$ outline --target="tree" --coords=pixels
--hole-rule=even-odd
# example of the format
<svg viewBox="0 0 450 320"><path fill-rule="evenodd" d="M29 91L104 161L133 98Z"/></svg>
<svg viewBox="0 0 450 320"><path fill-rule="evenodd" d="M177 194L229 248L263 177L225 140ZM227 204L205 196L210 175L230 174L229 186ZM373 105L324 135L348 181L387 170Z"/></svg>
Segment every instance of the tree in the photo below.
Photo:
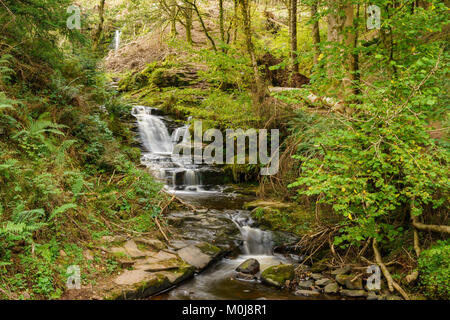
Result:
<svg viewBox="0 0 450 320"><path fill-rule="evenodd" d="M290 49L291 67L292 75L294 76L299 73L298 52L297 18L298 0L290 0L290 21L289 25L290 33Z"/></svg>
<svg viewBox="0 0 450 320"><path fill-rule="evenodd" d="M101 37L103 29L104 20L104 16L105 0L100 0L100 3L98 7L99 17L99 21L96 32L95 31L93 48L95 50L97 50Z"/></svg>

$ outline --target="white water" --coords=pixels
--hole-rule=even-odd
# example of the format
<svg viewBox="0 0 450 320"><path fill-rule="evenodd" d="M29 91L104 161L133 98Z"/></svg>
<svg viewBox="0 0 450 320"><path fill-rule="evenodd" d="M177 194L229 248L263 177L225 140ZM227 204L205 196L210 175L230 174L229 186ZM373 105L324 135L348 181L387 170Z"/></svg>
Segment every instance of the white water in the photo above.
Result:
<svg viewBox="0 0 450 320"><path fill-rule="evenodd" d="M116 52L120 47L120 44L122 31L121 30L117 30L115 31L114 42L114 48Z"/></svg>

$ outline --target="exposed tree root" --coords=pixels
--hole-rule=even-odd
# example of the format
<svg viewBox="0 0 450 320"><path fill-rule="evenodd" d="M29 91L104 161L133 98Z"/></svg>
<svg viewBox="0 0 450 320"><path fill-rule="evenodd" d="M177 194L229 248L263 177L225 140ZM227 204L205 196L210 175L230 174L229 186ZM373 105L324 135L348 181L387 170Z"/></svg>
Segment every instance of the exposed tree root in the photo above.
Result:
<svg viewBox="0 0 450 320"><path fill-rule="evenodd" d="M377 263L380 267L386 280L387 280L388 284L389 291L393 292L395 288L403 297L406 300L410 300L409 296L408 295L401 287L398 283L394 281L392 277L385 264L383 263L381 255L378 249L377 243L376 239L373 239L373 249L375 257L375 259Z"/></svg>

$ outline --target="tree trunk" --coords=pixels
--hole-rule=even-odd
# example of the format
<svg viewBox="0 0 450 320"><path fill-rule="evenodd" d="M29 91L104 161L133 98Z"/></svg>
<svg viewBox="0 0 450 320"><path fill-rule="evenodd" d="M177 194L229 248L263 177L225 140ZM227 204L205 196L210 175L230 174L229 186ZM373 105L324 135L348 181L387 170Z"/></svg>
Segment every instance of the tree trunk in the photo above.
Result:
<svg viewBox="0 0 450 320"><path fill-rule="evenodd" d="M219 19L220 37L222 42L225 42L225 35L224 18L224 13L223 0L219 0Z"/></svg>
<svg viewBox="0 0 450 320"><path fill-rule="evenodd" d="M260 89L261 84L261 80L259 74L255 50L254 45L252 40L251 25L251 21L249 4L249 0L239 0L241 7L242 20L243 24L243 29L245 37L247 52L250 57L256 83L258 90Z"/></svg>
<svg viewBox="0 0 450 320"><path fill-rule="evenodd" d="M299 74L298 52L297 54L298 48L297 23L297 18L298 0L290 0L290 41L291 53L290 51L291 59L291 67L292 75Z"/></svg>
<svg viewBox="0 0 450 320"><path fill-rule="evenodd" d="M234 0L234 9L233 26L233 43L236 44L238 35L238 14L238 0Z"/></svg>
<svg viewBox="0 0 450 320"><path fill-rule="evenodd" d="M214 40L210 35L207 29L203 19L196 3L195 0L190 1L184 0L189 4L190 4L196 13L197 17L198 17L203 30L205 34L205 35L211 44L212 47L214 51L217 51L217 48Z"/></svg>
<svg viewBox="0 0 450 320"><path fill-rule="evenodd" d="M320 44L320 32L318 16L317 18L316 16L318 12L318 4L319 3L315 2L311 5L311 17L314 21L312 25L312 38L315 52L314 59L314 64L316 64L319 62L319 58L321 51L319 46Z"/></svg>
<svg viewBox="0 0 450 320"><path fill-rule="evenodd" d="M186 3L185 13L186 33L186 40L191 46L193 43L192 37L193 17L193 10L192 6L188 3Z"/></svg>
<svg viewBox="0 0 450 320"><path fill-rule="evenodd" d="M95 34L94 39L93 47L94 51L98 49L98 47L103 30L104 20L104 13L105 1L107 0L100 0L99 11L99 18L100 20Z"/></svg>

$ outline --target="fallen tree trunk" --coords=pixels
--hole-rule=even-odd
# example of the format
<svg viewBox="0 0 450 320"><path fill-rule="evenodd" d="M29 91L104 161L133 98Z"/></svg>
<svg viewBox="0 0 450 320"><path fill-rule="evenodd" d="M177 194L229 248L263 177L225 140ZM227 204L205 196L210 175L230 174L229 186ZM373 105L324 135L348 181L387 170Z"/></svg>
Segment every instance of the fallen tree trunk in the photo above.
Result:
<svg viewBox="0 0 450 320"><path fill-rule="evenodd" d="M442 225L430 225L424 224L418 221L417 217L413 215L411 215L412 223L415 228L421 231L428 231L441 233L445 233L450 234L450 226Z"/></svg>

